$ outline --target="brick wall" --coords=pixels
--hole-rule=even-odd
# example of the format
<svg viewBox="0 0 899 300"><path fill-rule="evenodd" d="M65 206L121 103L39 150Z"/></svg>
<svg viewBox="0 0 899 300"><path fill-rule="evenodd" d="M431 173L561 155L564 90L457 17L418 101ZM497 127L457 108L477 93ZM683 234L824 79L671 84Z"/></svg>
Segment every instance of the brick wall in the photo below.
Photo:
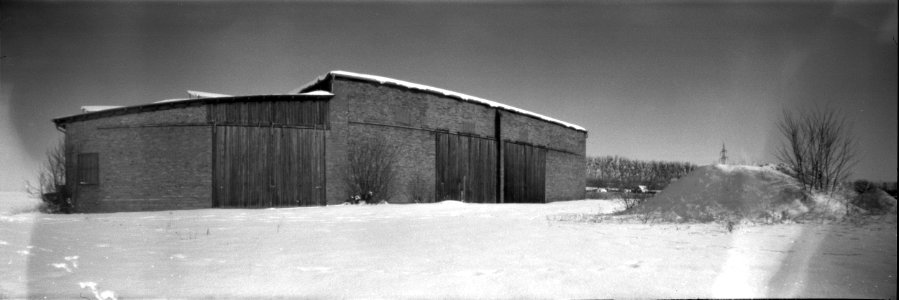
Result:
<svg viewBox="0 0 899 300"><path fill-rule="evenodd" d="M547 147L546 166L545 198L547 202L563 200L575 200L584 198L585 184L585 169L586 133L569 128L558 124L546 122L532 117L503 111L501 119L502 139L512 141Z"/></svg>
<svg viewBox="0 0 899 300"><path fill-rule="evenodd" d="M580 155L585 155L586 149L586 133L582 131L578 131L561 125L540 120L532 117L504 111L501 118L502 139L510 141L522 142L534 145L542 146L559 151L568 152Z"/></svg>
<svg viewBox="0 0 899 300"><path fill-rule="evenodd" d="M432 132L402 128L355 124L350 126L349 138L355 140L361 140L374 138L384 141L391 147L395 147L397 155L397 162L394 167L397 173L395 188L391 202L406 203L413 202L410 193L410 184L413 178L419 178L423 179L426 192L429 197L423 201L431 202L435 193L436 136Z"/></svg>
<svg viewBox="0 0 899 300"><path fill-rule="evenodd" d="M416 175L424 178L432 195L435 181L435 131L445 131L451 133L471 134L484 137L495 138L495 114L497 109L456 99L393 86L376 84L337 77L332 83L332 129L328 146L328 174L329 203L338 203L347 197L343 183L333 181L332 173L341 173L347 152L335 152L333 147L346 146L347 139L380 138L400 148L401 155L399 189L406 190L410 179ZM547 147L546 201L582 199L584 191L584 162L586 133L531 117L502 110L502 139ZM391 201L400 202L408 201L408 195L401 194Z"/></svg>
<svg viewBox="0 0 899 300"><path fill-rule="evenodd" d="M340 203L348 197L347 190L343 181L348 141L375 138L384 140L389 145L397 147L398 158L396 191L390 202L411 202L409 191L412 179L416 177L423 179L428 195L433 199L435 182L436 137L433 130L442 129L455 133L460 132L485 136L492 135L492 121L483 117L492 113L489 109L462 103L458 101L415 92L350 80L335 80L333 90L336 96L331 100L332 116L332 129L329 137L327 159L328 197L329 203ZM477 121L462 121L453 115L477 116ZM337 151L332 151L333 147L342 147Z"/></svg>
<svg viewBox="0 0 899 300"><path fill-rule="evenodd" d="M349 80L336 80L337 90L342 94L353 104L349 106L349 122L363 122L408 127L429 130L446 130L452 133L462 133L488 137L494 137L494 109L483 105L463 102L456 99L444 97L396 87Z"/></svg>
<svg viewBox="0 0 899 300"><path fill-rule="evenodd" d="M70 123L66 129L66 143L76 153L98 153L99 163L99 185L85 185L70 182L75 192L76 210L80 212L128 211L149 210L204 208L211 206L211 129L207 126L167 126L162 124L200 125L206 123L205 108L200 106L116 116Z"/></svg>
<svg viewBox="0 0 899 300"><path fill-rule="evenodd" d="M546 197L546 202L565 200L579 200L585 198L585 159L583 156L555 151L548 150L546 156L546 181L545 185Z"/></svg>

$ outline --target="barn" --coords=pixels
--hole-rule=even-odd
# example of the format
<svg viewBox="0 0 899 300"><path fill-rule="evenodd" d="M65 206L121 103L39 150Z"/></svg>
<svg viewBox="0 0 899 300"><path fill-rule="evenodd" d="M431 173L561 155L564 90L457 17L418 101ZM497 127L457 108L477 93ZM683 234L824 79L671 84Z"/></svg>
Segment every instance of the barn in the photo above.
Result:
<svg viewBox="0 0 899 300"><path fill-rule="evenodd" d="M390 78L343 71L332 71L286 94L239 96L193 93L191 97L123 107L83 107L84 113L52 120L65 135L66 191L75 212L102 212L240 207L316 206L341 203L350 196L345 179L348 168L348 157L358 141L377 140L392 146L396 153L394 191L389 202L458 200L481 203L540 203L583 198L585 189L584 173L586 130L580 126L474 96Z"/></svg>

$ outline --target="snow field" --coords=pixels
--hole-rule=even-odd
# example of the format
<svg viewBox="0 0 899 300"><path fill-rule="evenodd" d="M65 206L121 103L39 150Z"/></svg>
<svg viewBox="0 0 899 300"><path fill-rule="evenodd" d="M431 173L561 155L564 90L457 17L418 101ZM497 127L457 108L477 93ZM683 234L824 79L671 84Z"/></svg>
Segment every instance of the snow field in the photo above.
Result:
<svg viewBox="0 0 899 300"><path fill-rule="evenodd" d="M7 297L51 297L108 296L124 298L161 297L188 297L305 296L319 298L423 298L446 297L472 298L773 297L896 297L896 220L863 226L815 224L789 224L739 227L730 234L719 224L677 224L597 223L554 221L563 215L608 213L621 209L616 201L588 200L543 204L484 205L447 202L431 204L311 207L255 210L226 209L74 215L21 214L0 221L0 273L0 295Z"/></svg>
<svg viewBox="0 0 899 300"><path fill-rule="evenodd" d="M37 212L42 204L41 200L32 197L26 193L22 192L4 192L0 191L0 218L21 213Z"/></svg>

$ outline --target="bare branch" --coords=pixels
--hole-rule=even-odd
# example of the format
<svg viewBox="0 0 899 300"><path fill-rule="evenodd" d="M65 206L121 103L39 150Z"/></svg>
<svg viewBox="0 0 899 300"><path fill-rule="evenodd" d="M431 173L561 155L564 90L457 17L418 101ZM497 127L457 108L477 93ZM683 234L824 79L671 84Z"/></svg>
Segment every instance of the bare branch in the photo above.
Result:
<svg viewBox="0 0 899 300"><path fill-rule="evenodd" d="M783 163L787 165L793 176L798 179L805 189L832 192L849 177L849 171L855 162L854 141L846 119L832 110L826 109L819 109L808 112L793 113L784 111L783 116L777 126L785 141L775 152L776 157Z"/></svg>

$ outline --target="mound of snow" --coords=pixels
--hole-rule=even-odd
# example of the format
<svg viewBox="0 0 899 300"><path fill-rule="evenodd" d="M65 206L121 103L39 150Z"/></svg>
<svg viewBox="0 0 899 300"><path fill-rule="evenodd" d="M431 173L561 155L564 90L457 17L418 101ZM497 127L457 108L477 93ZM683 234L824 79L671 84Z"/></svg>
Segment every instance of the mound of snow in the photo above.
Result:
<svg viewBox="0 0 899 300"><path fill-rule="evenodd" d="M41 200L32 197L26 193L22 192L0 192L0 215L12 215L21 213L38 212L42 204Z"/></svg>
<svg viewBox="0 0 899 300"><path fill-rule="evenodd" d="M762 167L734 165L711 165L700 167L670 185L660 193L634 209L638 213L659 213L677 220L711 221L721 217L730 216L741 218L775 220L794 217L811 210L801 200L806 197L795 179L769 166Z"/></svg>

